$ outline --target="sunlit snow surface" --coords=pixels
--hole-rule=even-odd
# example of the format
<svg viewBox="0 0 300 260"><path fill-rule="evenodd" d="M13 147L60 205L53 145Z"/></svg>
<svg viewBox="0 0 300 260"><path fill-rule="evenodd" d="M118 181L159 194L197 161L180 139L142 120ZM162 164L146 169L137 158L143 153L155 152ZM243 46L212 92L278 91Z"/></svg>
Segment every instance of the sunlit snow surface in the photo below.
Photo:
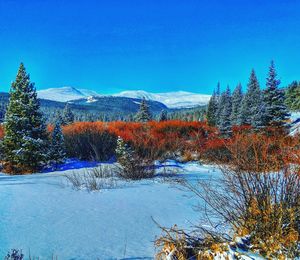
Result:
<svg viewBox="0 0 300 260"><path fill-rule="evenodd" d="M22 248L24 253L28 256L29 248L32 256L39 256L43 259L51 259L52 253L60 259L152 259L155 252L153 241L161 232L151 218L152 217L162 225L170 226L176 224L180 227L189 228L196 224L201 217L201 213L194 211L193 207L200 201L187 192L161 181L161 177L150 180L125 183L118 188L98 192L78 191L71 188L62 175L76 171L84 171L85 169L73 169L70 162L65 171L45 173L23 176L8 176L0 173L0 258L2 259L10 248ZM212 175L217 177L221 173L209 166L202 166L196 163L180 164L173 162L168 162L170 166L180 170L180 176L191 181L199 179L210 179ZM79 168L86 165L78 163L73 168Z"/></svg>
<svg viewBox="0 0 300 260"><path fill-rule="evenodd" d="M293 112L290 117L291 121L291 125L290 132L291 135L299 134L300 133L299 129L300 131L300 112Z"/></svg>

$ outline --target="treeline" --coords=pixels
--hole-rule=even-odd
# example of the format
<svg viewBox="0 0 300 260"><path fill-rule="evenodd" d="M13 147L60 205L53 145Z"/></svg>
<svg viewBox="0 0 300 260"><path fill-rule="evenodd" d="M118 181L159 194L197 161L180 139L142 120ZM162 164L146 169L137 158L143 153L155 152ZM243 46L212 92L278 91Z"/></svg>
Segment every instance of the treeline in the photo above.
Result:
<svg viewBox="0 0 300 260"><path fill-rule="evenodd" d="M262 91L254 70L252 70L247 87L247 92L243 95L241 83L240 85L239 83L231 95L229 86L224 92L220 93L220 85L218 84L217 88L214 92L209 102L207 110L207 121L210 126L217 126L220 130L221 134L226 135L230 135L232 131L232 127L235 126L249 125L255 130L259 130L266 127L282 128L286 126L289 118L288 108L285 101L285 91L279 88L280 81L277 76L273 60L270 66L266 84L266 88Z"/></svg>
<svg viewBox="0 0 300 260"><path fill-rule="evenodd" d="M124 114L118 113L114 113L110 112L104 113L81 111L75 108L74 108L72 104L66 104L72 112L73 116L73 122L98 122L96 121L107 122L119 121L130 122L140 122L153 120L156 121L174 120L193 121L204 121L205 116L206 112L206 106L197 107L193 108L177 109L164 109L159 113L151 113L149 107L147 100L143 99L142 98L139 110L135 113ZM42 107L41 110L45 116L46 122L50 124L54 124L57 119L57 115L64 117L65 112L67 108L59 109L51 109ZM146 118L139 118L139 113L145 113L146 110Z"/></svg>
<svg viewBox="0 0 300 260"><path fill-rule="evenodd" d="M90 110L82 105L78 105L70 103L66 103L66 104L59 102L47 100L40 100L41 105L40 108L41 111L47 124L54 124L57 118L57 116L59 113L62 117L66 106L69 106L73 114L75 122L83 122L90 121L88 122L99 121L107 122L116 121L133 121L135 113L107 112L101 112ZM4 123L5 115L9 101L8 94L4 93L0 93L0 123ZM155 116L158 118L158 115Z"/></svg>
<svg viewBox="0 0 300 260"><path fill-rule="evenodd" d="M100 121L105 122L120 121L129 122L136 121L136 113L116 112L109 111L105 112L91 111L82 105L79 106L75 104L69 103L64 104L60 102L51 101L45 100L41 100L41 105L40 109L42 113L47 124L55 124L55 123L59 114L63 119L66 108L67 105L72 112L74 121L75 122L93 122ZM157 121L172 120L195 121L203 121L205 116L206 111L206 107L205 106L201 107L180 109L164 109L159 113L155 113L151 115L151 119ZM5 116L6 111L8 103L8 97L2 93L0 96L0 123L4 122Z"/></svg>

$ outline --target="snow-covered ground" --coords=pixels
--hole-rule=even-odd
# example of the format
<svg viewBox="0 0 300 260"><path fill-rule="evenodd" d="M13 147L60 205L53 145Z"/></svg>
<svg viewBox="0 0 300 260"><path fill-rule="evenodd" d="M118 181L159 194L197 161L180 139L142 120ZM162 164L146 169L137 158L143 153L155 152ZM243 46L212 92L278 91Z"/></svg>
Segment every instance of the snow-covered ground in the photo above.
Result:
<svg viewBox="0 0 300 260"><path fill-rule="evenodd" d="M156 236L162 233L152 220L152 216L159 224L168 226L176 224L180 227L189 228L198 222L201 213L194 211L193 207L200 201L185 191L179 189L163 181L158 177L153 180L146 180L135 182L128 182L118 188L96 192L90 192L83 190L77 191L67 184L64 175L76 171L84 171L85 169L63 171L22 176L8 176L0 173L0 258L2 259L9 249L14 248L22 249L27 256L30 248L31 256L39 256L43 259L51 259L52 254L61 259L152 259L155 252L153 242ZM200 179L210 179L212 175L218 177L220 172L209 166L202 166L196 163L180 164L171 161L170 165L176 164L174 168L180 169L180 177L193 181Z"/></svg>

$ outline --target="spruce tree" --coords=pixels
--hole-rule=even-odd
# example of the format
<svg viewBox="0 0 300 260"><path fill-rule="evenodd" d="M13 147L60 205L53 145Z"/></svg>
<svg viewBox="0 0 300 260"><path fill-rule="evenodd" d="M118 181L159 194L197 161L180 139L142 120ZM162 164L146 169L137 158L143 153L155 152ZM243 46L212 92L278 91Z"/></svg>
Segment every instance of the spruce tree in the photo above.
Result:
<svg viewBox="0 0 300 260"><path fill-rule="evenodd" d="M222 102L221 100L222 96L220 90L220 82L218 82L215 93L215 97L217 106L216 110L215 119L215 125L217 126L219 123L221 112L223 108L222 107Z"/></svg>
<svg viewBox="0 0 300 260"><path fill-rule="evenodd" d="M64 162L66 158L66 154L65 147L64 138L62 133L61 126L60 127L61 122L60 118L58 118L55 124L54 130L53 130L51 138L50 155L50 163L55 165Z"/></svg>
<svg viewBox="0 0 300 260"><path fill-rule="evenodd" d="M232 95L232 105L231 120L231 124L234 125L238 125L239 123L238 119L240 118L241 108L243 97L242 88L241 84L238 84L235 89Z"/></svg>
<svg viewBox="0 0 300 260"><path fill-rule="evenodd" d="M63 111L62 116L62 124L65 125L72 124L74 121L74 115L69 105L69 103L66 103L66 104Z"/></svg>
<svg viewBox="0 0 300 260"><path fill-rule="evenodd" d="M168 120L167 111L166 110L162 110L159 116L159 121L167 121Z"/></svg>
<svg viewBox="0 0 300 260"><path fill-rule="evenodd" d="M144 97L143 100L141 102L139 110L135 117L135 120L139 122L147 122L151 120L152 118L151 114L149 110L149 107Z"/></svg>
<svg viewBox="0 0 300 260"><path fill-rule="evenodd" d="M251 73L247 87L247 91L243 99L241 107L240 115L238 120L238 124L241 125L253 125L254 119L255 121L255 116L259 110L261 106L261 92L259 84L254 70L252 70Z"/></svg>
<svg viewBox="0 0 300 260"><path fill-rule="evenodd" d="M300 109L300 82L294 81L287 87L285 94L285 103L291 112L292 111L299 111Z"/></svg>
<svg viewBox="0 0 300 260"><path fill-rule="evenodd" d="M224 91L221 97L221 101L223 102L222 108L223 106L222 112L221 110L219 124L220 133L225 136L229 136L231 133L231 126L232 128L231 122L232 104L230 89L228 86L225 92Z"/></svg>
<svg viewBox="0 0 300 260"><path fill-rule="evenodd" d="M208 104L206 118L207 118L207 122L209 126L216 126L217 124L217 120L218 102L218 98L215 90L213 93L213 94L210 99Z"/></svg>
<svg viewBox="0 0 300 260"><path fill-rule="evenodd" d="M132 166L138 162L135 162L134 153L130 146L128 146L123 139L119 136L117 140L117 144L116 149L115 151L118 163L123 167L124 171L130 171L132 170Z"/></svg>
<svg viewBox="0 0 300 260"><path fill-rule="evenodd" d="M5 129L5 136L3 141L4 161L4 170L14 173L21 173L32 172L40 170L47 160L45 150L47 139L46 127L40 110L40 106L34 84L30 82L29 74L27 74L23 63L21 63L16 78L11 87L9 103L5 117L4 127Z"/></svg>
<svg viewBox="0 0 300 260"><path fill-rule="evenodd" d="M263 100L263 95L261 95L260 99L261 101L256 109L256 110L252 117L252 121L251 123L254 130L258 131L266 127L267 126L266 121L266 108L265 104Z"/></svg>
<svg viewBox="0 0 300 260"><path fill-rule="evenodd" d="M216 124L219 128L221 123L222 112L223 112L226 101L226 91L221 93L217 99L218 99L218 103L216 104L218 104L216 114Z"/></svg>
<svg viewBox="0 0 300 260"><path fill-rule="evenodd" d="M271 64L269 68L269 73L267 79L266 88L264 92L264 99L266 106L266 119L267 125L277 127L282 127L286 125L286 121L289 117L289 115L286 104L285 103L285 98L283 90L279 89L280 80L277 79L277 75L273 61L271 61Z"/></svg>

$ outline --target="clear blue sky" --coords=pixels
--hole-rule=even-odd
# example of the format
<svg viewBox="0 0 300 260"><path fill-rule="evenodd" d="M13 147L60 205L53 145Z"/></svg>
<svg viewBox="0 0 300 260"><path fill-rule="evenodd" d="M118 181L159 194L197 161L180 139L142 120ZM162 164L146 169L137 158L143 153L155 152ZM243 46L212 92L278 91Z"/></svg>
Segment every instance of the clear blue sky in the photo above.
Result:
<svg viewBox="0 0 300 260"><path fill-rule="evenodd" d="M127 89L141 89L154 92L183 90L210 94L219 80L224 88L228 84L233 88L239 81L245 86L252 67L256 69L260 83L264 86L269 60L274 59L283 86L295 79L300 80L300 1L294 0L278 1L238 0L234 1L168 0L62 0L0 0L0 90L7 91L16 73L19 63L23 61L38 89L68 85L96 90L101 93L112 93Z"/></svg>

